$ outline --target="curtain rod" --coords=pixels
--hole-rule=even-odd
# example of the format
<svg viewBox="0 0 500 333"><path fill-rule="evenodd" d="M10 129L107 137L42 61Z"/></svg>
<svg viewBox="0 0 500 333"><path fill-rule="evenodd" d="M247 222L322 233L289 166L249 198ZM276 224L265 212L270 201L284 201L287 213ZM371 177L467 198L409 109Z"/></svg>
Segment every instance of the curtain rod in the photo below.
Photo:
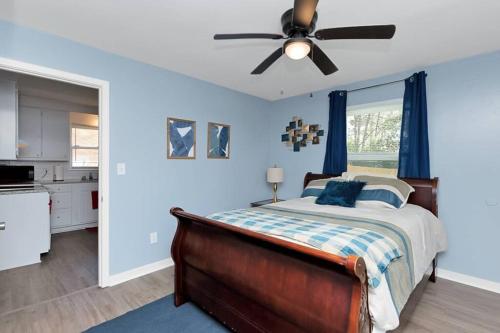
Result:
<svg viewBox="0 0 500 333"><path fill-rule="evenodd" d="M376 87L388 85L404 81L407 79L405 78L406 79L401 79L389 82L364 87L350 90L347 90L348 94L349 93L353 92L367 89L371 88L375 88Z"/></svg>

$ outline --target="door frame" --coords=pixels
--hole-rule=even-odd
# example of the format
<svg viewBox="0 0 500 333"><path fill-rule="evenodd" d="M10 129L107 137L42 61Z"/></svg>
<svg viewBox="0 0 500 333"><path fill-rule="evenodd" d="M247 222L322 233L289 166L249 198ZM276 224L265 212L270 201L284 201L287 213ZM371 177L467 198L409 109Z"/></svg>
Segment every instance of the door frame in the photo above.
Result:
<svg viewBox="0 0 500 333"><path fill-rule="evenodd" d="M6 58L0 57L0 69L44 78L97 89L99 98L98 110L99 118L99 190L100 196L98 222L98 283L99 287L104 287L109 286L110 275L109 266L109 189L110 167L110 156L109 145L110 141L109 110L109 82L102 80L56 69L37 65Z"/></svg>

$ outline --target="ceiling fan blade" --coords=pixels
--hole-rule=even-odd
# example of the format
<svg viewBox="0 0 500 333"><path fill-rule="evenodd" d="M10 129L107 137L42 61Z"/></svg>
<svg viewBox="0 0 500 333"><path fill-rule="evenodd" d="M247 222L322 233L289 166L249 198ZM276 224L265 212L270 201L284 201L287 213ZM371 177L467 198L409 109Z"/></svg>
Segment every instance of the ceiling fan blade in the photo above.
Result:
<svg viewBox="0 0 500 333"><path fill-rule="evenodd" d="M267 58L252 71L251 74L261 74L278 59L280 58L283 53L283 48L281 47L275 51Z"/></svg>
<svg viewBox="0 0 500 333"><path fill-rule="evenodd" d="M394 36L396 29L396 25L376 25L374 26L363 26L347 27L324 29L319 30L315 32L315 37L320 40L345 39L390 39Z"/></svg>
<svg viewBox="0 0 500 333"><path fill-rule="evenodd" d="M214 37L215 40L221 40L240 39L281 39L285 38L283 36L279 34L257 33L241 33L239 34L215 34Z"/></svg>
<svg viewBox="0 0 500 333"><path fill-rule="evenodd" d="M318 2L318 0L294 0L293 16L292 21L294 25L306 28L310 25L312 19L315 13Z"/></svg>
<svg viewBox="0 0 500 333"><path fill-rule="evenodd" d="M338 69L335 65L321 49L315 44L314 43L311 51L308 55L315 64L321 71L324 75L328 75L338 71Z"/></svg>

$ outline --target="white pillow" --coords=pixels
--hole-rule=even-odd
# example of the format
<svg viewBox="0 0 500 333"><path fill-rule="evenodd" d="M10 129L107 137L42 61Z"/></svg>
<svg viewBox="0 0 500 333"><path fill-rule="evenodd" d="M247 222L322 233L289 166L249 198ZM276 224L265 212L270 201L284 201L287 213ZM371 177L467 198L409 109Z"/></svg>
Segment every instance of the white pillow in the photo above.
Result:
<svg viewBox="0 0 500 333"><path fill-rule="evenodd" d="M369 176L385 178L393 179L397 179L397 176L389 175L384 175L375 173L371 173L365 172L366 173L352 172L347 171L342 173L341 178L343 178L349 180L354 180L355 177L360 176Z"/></svg>
<svg viewBox="0 0 500 333"><path fill-rule="evenodd" d="M312 196L318 197L321 192L325 189L327 183L333 180L339 181L343 181L346 180L341 178L343 177L330 177L332 178L327 178L314 180L310 181L306 187L303 191L301 197L305 197Z"/></svg>

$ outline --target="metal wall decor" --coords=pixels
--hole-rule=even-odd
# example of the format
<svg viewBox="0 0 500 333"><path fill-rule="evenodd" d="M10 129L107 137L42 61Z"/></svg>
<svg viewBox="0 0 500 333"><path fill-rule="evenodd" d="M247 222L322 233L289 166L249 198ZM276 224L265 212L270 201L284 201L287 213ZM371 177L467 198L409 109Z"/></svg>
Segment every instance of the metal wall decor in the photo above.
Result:
<svg viewBox="0 0 500 333"><path fill-rule="evenodd" d="M294 152L299 152L301 148L307 147L308 143L315 145L320 143L320 137L324 135L324 130L322 130L318 124L305 124L301 118L295 116L285 129L285 133L281 135L281 141L285 143L287 146L292 147Z"/></svg>

